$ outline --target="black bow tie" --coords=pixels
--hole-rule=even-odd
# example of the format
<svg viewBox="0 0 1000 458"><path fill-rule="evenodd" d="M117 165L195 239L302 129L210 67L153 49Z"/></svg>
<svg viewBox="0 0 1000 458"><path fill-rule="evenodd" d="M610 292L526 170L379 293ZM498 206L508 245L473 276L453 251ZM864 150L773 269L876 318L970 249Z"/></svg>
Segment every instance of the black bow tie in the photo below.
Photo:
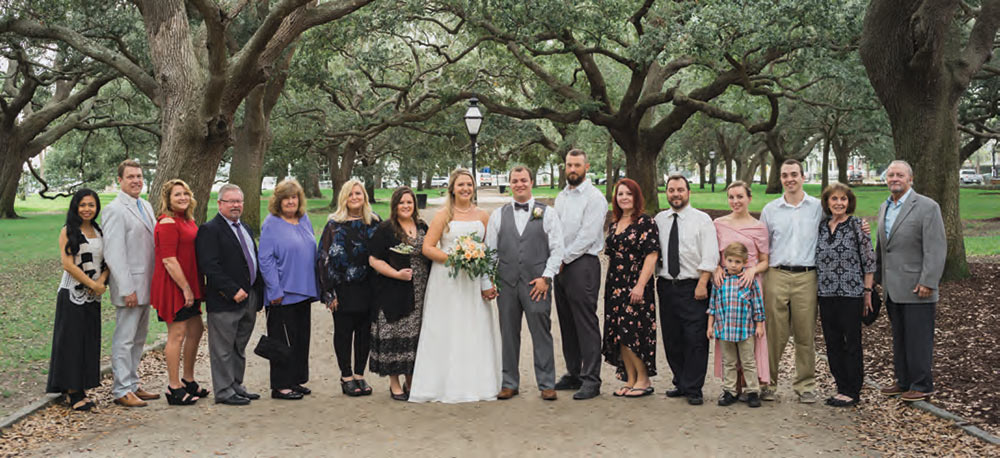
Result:
<svg viewBox="0 0 1000 458"><path fill-rule="evenodd" d="M529 207L528 203L519 203L515 202L514 204L515 210L519 210L528 211Z"/></svg>

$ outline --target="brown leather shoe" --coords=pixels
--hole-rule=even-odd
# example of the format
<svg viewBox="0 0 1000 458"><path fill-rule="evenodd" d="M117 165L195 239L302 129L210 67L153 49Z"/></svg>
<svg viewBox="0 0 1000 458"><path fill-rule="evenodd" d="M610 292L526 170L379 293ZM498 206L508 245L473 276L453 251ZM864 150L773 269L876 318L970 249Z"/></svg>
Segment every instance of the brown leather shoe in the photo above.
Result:
<svg viewBox="0 0 1000 458"><path fill-rule="evenodd" d="M905 390L899 387L897 383L894 383L890 386L885 387L880 390L881 394L888 396L893 396L902 394Z"/></svg>
<svg viewBox="0 0 1000 458"><path fill-rule="evenodd" d="M900 397L900 399L906 402L910 402L921 401L925 400L930 397L931 393L920 392L918 391L910 390L903 393Z"/></svg>
<svg viewBox="0 0 1000 458"><path fill-rule="evenodd" d="M134 392L137 397L141 400L146 401L151 400L155 400L159 399L162 395L148 392L140 388Z"/></svg>
<svg viewBox="0 0 1000 458"><path fill-rule="evenodd" d="M503 388L497 396L498 399L504 400L509 399L517 395L518 395L518 390L507 388Z"/></svg>
<svg viewBox="0 0 1000 458"><path fill-rule="evenodd" d="M541 398L544 400L549 401L553 401L557 399L557 394L555 390L553 389L549 389L547 390L542 390L541 393Z"/></svg>
<svg viewBox="0 0 1000 458"><path fill-rule="evenodd" d="M114 399L114 403L125 407L144 407L148 405L146 402L138 398L135 394L130 392L124 396L115 400Z"/></svg>

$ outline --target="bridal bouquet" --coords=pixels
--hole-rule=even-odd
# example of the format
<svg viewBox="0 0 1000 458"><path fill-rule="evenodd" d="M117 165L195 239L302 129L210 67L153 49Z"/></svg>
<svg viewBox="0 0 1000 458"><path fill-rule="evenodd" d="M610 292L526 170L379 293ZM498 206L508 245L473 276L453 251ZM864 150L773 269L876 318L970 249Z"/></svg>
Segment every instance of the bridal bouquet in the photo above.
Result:
<svg viewBox="0 0 1000 458"><path fill-rule="evenodd" d="M496 272L496 250L488 248L478 236L469 234L459 237L450 251L445 265L450 268L450 277L454 278L458 276L459 272L464 270L471 280L476 280L484 275L488 275L491 281L495 280Z"/></svg>

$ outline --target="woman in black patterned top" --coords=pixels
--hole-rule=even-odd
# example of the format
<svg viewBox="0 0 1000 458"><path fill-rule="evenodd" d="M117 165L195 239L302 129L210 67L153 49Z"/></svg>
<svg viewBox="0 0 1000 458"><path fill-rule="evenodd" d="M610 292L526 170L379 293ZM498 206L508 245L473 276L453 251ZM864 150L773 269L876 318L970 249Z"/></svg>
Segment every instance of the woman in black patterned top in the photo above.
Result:
<svg viewBox="0 0 1000 458"><path fill-rule="evenodd" d="M606 278L604 304L603 354L606 362L616 367L617 377L625 382L624 386L613 393L616 397L638 397L650 395L654 391L649 377L656 375L655 355L656 343L656 310L654 296L653 276L660 249L658 229L652 218L643 213L644 204L641 190L635 181L625 178L616 183L613 204L614 221L609 225L604 252L610 257Z"/></svg>
<svg viewBox="0 0 1000 458"><path fill-rule="evenodd" d="M850 188L840 183L833 183L824 190L821 201L825 215L819 226L816 261L818 272L818 297L822 326L830 368L836 383L838 393L825 401L828 405L839 407L853 406L859 402L863 376L863 354L861 346L861 317L872 311L871 290L876 262L870 237L864 233L860 219L852 215L856 206L856 199Z"/></svg>

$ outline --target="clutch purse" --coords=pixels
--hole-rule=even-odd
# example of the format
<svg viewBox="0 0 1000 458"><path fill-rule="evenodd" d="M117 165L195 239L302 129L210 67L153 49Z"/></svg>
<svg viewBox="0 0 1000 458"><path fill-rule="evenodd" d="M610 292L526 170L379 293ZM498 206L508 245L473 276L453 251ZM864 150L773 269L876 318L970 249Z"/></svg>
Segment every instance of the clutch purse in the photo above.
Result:
<svg viewBox="0 0 1000 458"><path fill-rule="evenodd" d="M285 329L286 337L286 343L268 335L261 335L259 340L254 349L254 353L264 358L274 362L287 360L291 359L292 353L292 349L287 343L287 329Z"/></svg>
<svg viewBox="0 0 1000 458"><path fill-rule="evenodd" d="M882 301L881 294L873 288L871 295L872 309L871 313L866 315L862 315L862 323L867 326L871 325L878 319L882 305Z"/></svg>

